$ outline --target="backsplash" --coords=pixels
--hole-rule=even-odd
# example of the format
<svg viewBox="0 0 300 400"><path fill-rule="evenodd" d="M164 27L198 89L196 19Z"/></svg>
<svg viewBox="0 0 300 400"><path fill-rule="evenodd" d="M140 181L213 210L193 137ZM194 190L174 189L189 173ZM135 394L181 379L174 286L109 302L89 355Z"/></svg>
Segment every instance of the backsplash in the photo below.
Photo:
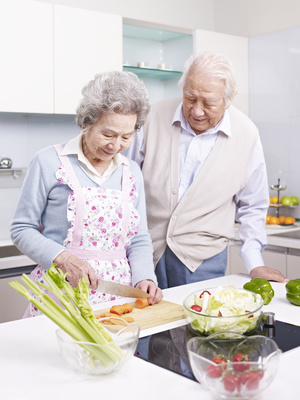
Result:
<svg viewBox="0 0 300 400"><path fill-rule="evenodd" d="M288 187L281 195L296 196L300 197L300 180L299 163L300 141L300 107L299 103L300 93L300 27L289 29L255 37L249 39L249 58L250 62L249 69L250 117L259 128L267 166L269 185L277 184L277 179L281 178L281 183ZM300 206L294 209L280 209L284 216L288 214L296 218L300 218ZM275 196L276 192L270 190L270 195Z"/></svg>
<svg viewBox="0 0 300 400"><path fill-rule="evenodd" d="M13 163L11 168L26 168L34 155L37 151L50 145L67 141L79 134L79 129L75 122L75 116L51 115L32 115L0 113L0 157L5 156L11 158ZM9 230L10 223L17 203L23 178L22 176L13 182L13 187L7 187L7 178L5 178L5 185L0 174L0 240L6 240L10 239Z"/></svg>

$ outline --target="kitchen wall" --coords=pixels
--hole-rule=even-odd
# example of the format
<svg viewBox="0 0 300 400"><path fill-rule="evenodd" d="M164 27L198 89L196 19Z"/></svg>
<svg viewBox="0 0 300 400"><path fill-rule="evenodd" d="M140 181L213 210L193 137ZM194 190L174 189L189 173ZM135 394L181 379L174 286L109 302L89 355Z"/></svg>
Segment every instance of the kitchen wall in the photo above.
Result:
<svg viewBox="0 0 300 400"><path fill-rule="evenodd" d="M215 29L220 32L243 36L251 37L294 27L300 26L300 0L214 0L215 18Z"/></svg>
<svg viewBox="0 0 300 400"><path fill-rule="evenodd" d="M12 159L13 163L13 168L23 168L27 166L36 151L52 144L64 142L77 135L79 132L73 116L37 115L6 114L0 113L0 159L4 155ZM22 182L22 176L16 179L11 177L11 185L8 177L0 172L0 240L5 240L9 239L9 227L19 195Z"/></svg>
<svg viewBox="0 0 300 400"><path fill-rule="evenodd" d="M264 149L268 173L269 184L277 184L277 179L281 178L281 182L288 187L282 194L300 196L300 173L299 162L300 140L300 108L299 104L300 94L300 26L250 38L249 43L249 57L250 63L249 67L250 99L249 105L250 111L250 116L260 129L261 138ZM284 215L290 214L300 219L300 207L293 210L285 210ZM270 196L277 194L270 190Z"/></svg>

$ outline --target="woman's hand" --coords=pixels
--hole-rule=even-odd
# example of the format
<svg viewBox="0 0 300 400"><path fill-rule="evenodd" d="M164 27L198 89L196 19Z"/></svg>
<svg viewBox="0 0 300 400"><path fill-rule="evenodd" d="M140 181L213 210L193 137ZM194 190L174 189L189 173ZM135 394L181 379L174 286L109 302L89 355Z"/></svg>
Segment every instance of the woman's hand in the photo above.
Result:
<svg viewBox="0 0 300 400"><path fill-rule="evenodd" d="M78 285L78 280L86 276L90 287L94 290L97 288L98 282L97 277L93 269L90 264L71 254L67 251L64 251L58 255L53 261L56 265L56 268L60 268L63 272L68 274L67 277L68 282L74 287Z"/></svg>
<svg viewBox="0 0 300 400"><path fill-rule="evenodd" d="M135 287L144 291L149 294L149 295L148 299L150 304L154 304L159 302L162 300L163 296L162 291L153 281L149 280L143 280L139 282L138 283Z"/></svg>

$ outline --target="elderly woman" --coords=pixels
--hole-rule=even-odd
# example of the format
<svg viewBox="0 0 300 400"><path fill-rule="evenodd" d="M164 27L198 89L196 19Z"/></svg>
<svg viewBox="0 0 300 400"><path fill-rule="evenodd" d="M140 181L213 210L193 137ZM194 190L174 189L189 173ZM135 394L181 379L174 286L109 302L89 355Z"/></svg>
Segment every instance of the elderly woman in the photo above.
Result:
<svg viewBox="0 0 300 400"><path fill-rule="evenodd" d="M52 146L38 152L30 163L19 201L11 227L11 236L15 245L38 264L31 276L35 281L41 281L43 273L54 263L66 274L70 283L75 286L80 278L86 275L91 287L90 300L91 304L112 300L117 297L95 291L98 278L123 284L135 286L149 293L149 302L153 304L162 300L162 291L157 287L152 258L152 245L146 222L145 201L142 173L135 161L130 161L120 153L129 147L137 130L143 126L150 108L146 90L142 82L132 73L114 71L97 75L82 91L83 97L77 111L76 122L81 130L79 135L65 144ZM26 315L34 316L41 313L30 305Z"/></svg>

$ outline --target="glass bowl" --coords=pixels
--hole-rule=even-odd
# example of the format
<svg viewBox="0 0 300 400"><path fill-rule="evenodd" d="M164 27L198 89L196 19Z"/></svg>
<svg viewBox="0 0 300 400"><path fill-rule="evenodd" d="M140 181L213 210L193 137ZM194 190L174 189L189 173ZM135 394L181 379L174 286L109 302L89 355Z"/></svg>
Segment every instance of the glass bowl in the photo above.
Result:
<svg viewBox="0 0 300 400"><path fill-rule="evenodd" d="M184 299L183 303L185 316L190 330L197 335L209 336L214 333L226 331L233 331L241 334L254 332L260 325L262 317L262 310L264 302L261 296L252 292L229 285L222 288L208 288L204 290L199 290L191 293ZM190 309L195 301L195 296L198 297L204 292L208 292L213 296L217 290L231 290L233 289L238 291L240 300L242 301L244 296L251 296L253 299L251 309L239 314L235 314L234 310L236 309L239 303L239 299L228 296L228 302L218 310L214 311L215 315L210 315Z"/></svg>
<svg viewBox="0 0 300 400"><path fill-rule="evenodd" d="M58 341L61 353L66 362L77 370L93 375L103 375L111 373L121 368L133 355L138 344L140 329L139 325L133 323L129 323L120 318L114 317L114 324L110 326L109 322L110 318L103 318L98 320L105 328L111 337L112 341L103 345L87 342L76 341L64 331L60 329L56 331Z"/></svg>
<svg viewBox="0 0 300 400"><path fill-rule="evenodd" d="M223 332L204 337L197 336L189 340L187 344L187 350L191 368L196 379L207 389L216 396L226 399L246 399L257 396L270 385L276 375L280 358L281 352L274 340L260 335L250 336L250 337L233 332ZM235 361L235 355L240 360L248 356L247 361ZM244 357L238 356L236 355L244 355ZM221 362L220 359L225 361Z"/></svg>

